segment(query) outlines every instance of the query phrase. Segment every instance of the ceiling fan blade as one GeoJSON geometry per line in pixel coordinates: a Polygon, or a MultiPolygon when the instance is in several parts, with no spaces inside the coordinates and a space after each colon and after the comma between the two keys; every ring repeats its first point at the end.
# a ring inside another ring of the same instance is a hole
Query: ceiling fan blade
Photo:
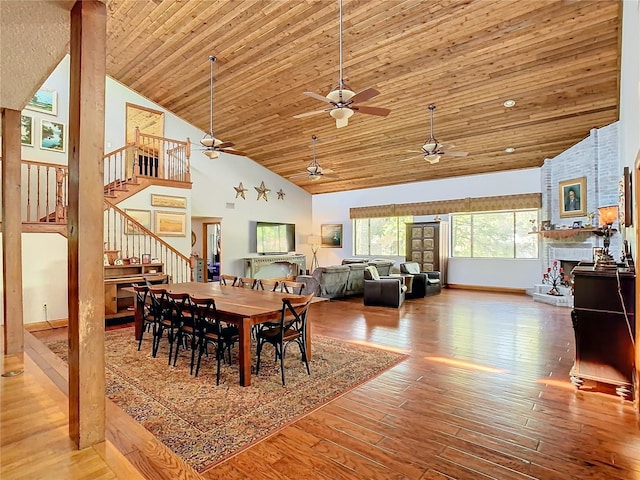
{"type": "Polygon", "coordinates": [[[220,148],[219,151],[229,154],[237,155],[242,156],[248,156],[248,154],[244,152],[238,150],[230,149],[226,149],[220,148]]]}
{"type": "Polygon", "coordinates": [[[328,103],[332,103],[331,100],[326,97],[321,95],[314,92],[308,92],[307,90],[304,94],[318,100],[328,103]]]}
{"type": "Polygon", "coordinates": [[[468,152],[452,151],[443,151],[442,153],[447,156],[454,157],[466,157],[468,154],[468,152]]]}
{"type": "Polygon", "coordinates": [[[327,110],[322,110],[310,112],[294,115],[293,118],[303,118],[305,117],[323,113],[330,111],[330,109],[325,109],[327,110]]]}
{"type": "Polygon", "coordinates": [[[286,178],[292,179],[297,178],[309,177],[308,176],[310,175],[307,173],[299,173],[297,174],[291,175],[286,178]]]}
{"type": "Polygon", "coordinates": [[[358,102],[362,102],[370,99],[378,95],[379,93],[378,91],[372,88],[367,88],[357,93],[352,97],[351,96],[350,101],[354,103],[358,102]]]}
{"type": "Polygon", "coordinates": [[[223,142],[218,145],[215,146],[218,148],[226,148],[231,147],[235,144],[231,142],[223,142]]]}
{"type": "Polygon", "coordinates": [[[350,106],[353,110],[361,113],[380,116],[386,117],[390,113],[389,109],[379,107],[363,106],[350,106]]]}
{"type": "Polygon", "coordinates": [[[324,171],[322,175],[323,177],[332,178],[339,178],[341,177],[337,174],[333,173],[324,173],[324,171]]]}
{"type": "Polygon", "coordinates": [[[416,155],[411,157],[399,160],[401,162],[412,161],[417,159],[423,156],[424,155],[416,155]]]}

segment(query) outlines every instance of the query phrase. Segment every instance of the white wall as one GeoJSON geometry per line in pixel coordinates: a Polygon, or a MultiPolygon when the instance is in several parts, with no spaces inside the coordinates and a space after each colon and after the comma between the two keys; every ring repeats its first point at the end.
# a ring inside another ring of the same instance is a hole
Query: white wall
{"type": "MultiPolygon", "coordinates": [[[[540,192],[541,188],[540,169],[535,168],[525,170],[504,172],[413,183],[403,185],[318,195],[313,196],[313,216],[314,234],[320,234],[320,224],[338,223],[343,225],[343,247],[338,249],[334,248],[319,248],[318,257],[320,265],[340,264],[341,258],[353,256],[353,236],[352,221],[349,217],[349,207],[355,207],[401,203],[423,202],[470,197],[492,196],[540,192]]],[[[540,260],[492,260],[489,268],[485,259],[471,259],[451,258],[449,261],[448,282],[452,284],[469,285],[484,285],[499,287],[522,289],[530,287],[539,280],[540,260]]],[[[396,268],[405,257],[391,257],[396,263],[396,268]]],[[[429,219],[421,216],[418,220],[429,219]]]]}
{"type": "MultiPolygon", "coordinates": [[[[620,155],[620,165],[629,167],[632,174],[632,186],[638,185],[639,178],[633,164],[640,153],[640,0],[623,0],[621,77],[620,92],[620,143],[619,147],[620,155]]],[[[638,210],[634,209],[633,228],[627,228],[626,237],[629,242],[636,264],[638,263],[638,252],[636,242],[636,224],[640,220],[638,210]]],[[[637,195],[638,189],[634,186],[634,203],[637,204],[637,195]]]]}

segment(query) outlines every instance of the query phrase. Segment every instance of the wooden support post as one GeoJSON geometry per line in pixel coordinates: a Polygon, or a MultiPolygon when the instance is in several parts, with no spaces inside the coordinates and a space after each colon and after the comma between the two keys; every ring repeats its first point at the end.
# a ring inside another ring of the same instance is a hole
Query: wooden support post
{"type": "Polygon", "coordinates": [[[21,192],[21,111],[2,109],[2,227],[3,289],[4,311],[4,351],[5,355],[22,354],[24,347],[23,320],[22,265],[21,233],[22,229],[21,210],[22,201],[21,192]]]}
{"type": "Polygon", "coordinates": [[[81,449],[103,441],[105,433],[104,292],[103,251],[103,166],[106,57],[106,6],[99,1],[77,1],[71,10],[69,136],[68,280],[69,290],[69,435],[81,449]]]}

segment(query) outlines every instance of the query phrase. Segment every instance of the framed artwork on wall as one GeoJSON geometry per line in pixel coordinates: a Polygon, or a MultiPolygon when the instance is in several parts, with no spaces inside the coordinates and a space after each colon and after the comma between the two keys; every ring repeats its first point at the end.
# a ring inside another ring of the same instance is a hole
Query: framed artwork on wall
{"type": "MultiPolygon", "coordinates": [[[[147,229],[151,229],[151,210],[125,209],[125,213],[131,217],[140,224],[147,229]]],[[[129,220],[127,220],[125,228],[125,234],[130,235],[140,235],[145,233],[135,224],[129,220]]]]}
{"type": "Polygon", "coordinates": [[[624,226],[627,227],[632,226],[632,199],[631,176],[629,167],[624,167],[623,175],[619,185],[619,220],[620,226],[624,226]]]}
{"type": "Polygon", "coordinates": [[[32,117],[23,115],[21,115],[21,144],[28,146],[34,146],[33,131],[33,126],[34,122],[32,117]]]}
{"type": "Polygon", "coordinates": [[[186,236],[186,214],[181,212],[155,211],[155,233],[160,236],[186,236]]]}
{"type": "Polygon", "coordinates": [[[559,210],[561,218],[584,216],[586,215],[587,196],[586,177],[581,177],[575,179],[567,180],[559,182],[559,210]]]}
{"type": "Polygon", "coordinates": [[[57,115],[57,92],[49,89],[41,88],[34,95],[25,107],[27,109],[50,114],[57,115]]]}
{"type": "Polygon", "coordinates": [[[187,201],[186,197],[171,196],[167,195],[151,194],[151,205],[154,206],[166,207],[175,208],[187,208],[187,201]]]}
{"type": "Polygon", "coordinates": [[[61,123],[42,119],[41,121],[40,144],[40,148],[46,150],[50,150],[62,153],[65,152],[65,125],[61,123]]]}
{"type": "Polygon", "coordinates": [[[342,248],[342,224],[321,224],[321,247],[326,248],[342,248]]]}

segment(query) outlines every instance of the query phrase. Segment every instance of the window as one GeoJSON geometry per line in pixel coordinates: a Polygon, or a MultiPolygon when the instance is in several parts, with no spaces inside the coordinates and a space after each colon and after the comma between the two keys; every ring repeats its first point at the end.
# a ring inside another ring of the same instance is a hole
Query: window
{"type": "Polygon", "coordinates": [[[413,216],[404,216],[400,217],[368,218],[353,219],[354,231],[354,254],[367,256],[376,255],[404,256],[406,249],[406,228],[405,224],[413,221],[413,216]]]}
{"type": "Polygon", "coordinates": [[[505,212],[489,212],[468,214],[464,213],[451,215],[452,247],[452,256],[463,258],[538,258],[538,235],[530,235],[531,225],[538,223],[538,210],[520,210],[505,212]]]}

